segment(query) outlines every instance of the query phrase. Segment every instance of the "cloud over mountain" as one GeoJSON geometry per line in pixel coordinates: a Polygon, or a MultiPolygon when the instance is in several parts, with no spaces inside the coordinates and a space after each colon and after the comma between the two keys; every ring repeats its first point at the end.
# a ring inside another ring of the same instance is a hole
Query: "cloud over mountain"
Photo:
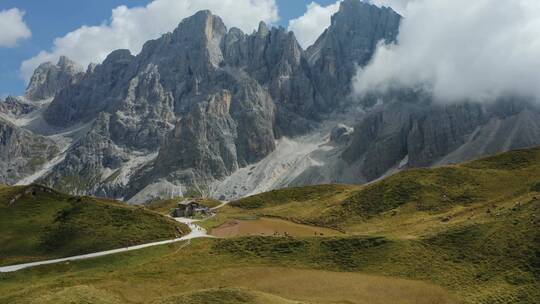
{"type": "Polygon", "coordinates": [[[489,100],[508,94],[516,94],[540,97],[540,2],[536,0],[520,0],[510,1],[478,0],[474,1],[462,0],[412,0],[406,6],[397,45],[380,45],[372,63],[360,70],[354,82],[355,91],[360,94],[370,90],[382,90],[392,87],[416,87],[421,86],[430,90],[441,100],[452,101],[466,99],[489,100]]]}
{"type": "MultiPolygon", "coordinates": [[[[323,33],[325,29],[329,27],[331,23],[331,18],[339,9],[340,3],[343,0],[340,0],[331,5],[323,6],[316,2],[311,2],[306,8],[304,15],[289,21],[288,29],[294,32],[299,42],[304,49],[306,49],[314,43],[319,36],[323,33]]],[[[407,3],[411,0],[358,0],[374,4],[380,7],[385,6],[390,7],[399,13],[403,12],[407,3]]]]}
{"type": "Polygon", "coordinates": [[[334,4],[326,6],[322,6],[312,1],[308,6],[305,14],[295,19],[290,20],[288,28],[289,30],[294,32],[301,46],[305,49],[314,43],[316,40],[331,23],[331,16],[337,12],[341,1],[338,1],[334,4]]]}
{"type": "Polygon", "coordinates": [[[21,68],[22,75],[28,80],[34,69],[41,63],[48,61],[56,62],[61,55],[66,55],[81,64],[86,65],[92,62],[100,62],[112,51],[118,49],[128,49],[133,53],[138,53],[147,40],[156,38],[165,33],[174,29],[182,19],[191,15],[200,10],[209,9],[214,13],[223,16],[224,22],[229,26],[234,26],[248,32],[254,29],[261,20],[270,23],[276,22],[279,18],[277,5],[274,0],[155,0],[146,6],[130,8],[122,6],[113,9],[111,19],[98,26],[83,26],[61,37],[55,39],[52,49],[48,51],[41,51],[38,55],[23,62],[21,68]]]}
{"type": "Polygon", "coordinates": [[[0,29],[2,29],[0,32],[0,47],[15,47],[20,40],[27,39],[31,37],[31,32],[27,25],[23,19],[25,13],[17,8],[12,8],[12,9],[0,11],[0,29]]]}

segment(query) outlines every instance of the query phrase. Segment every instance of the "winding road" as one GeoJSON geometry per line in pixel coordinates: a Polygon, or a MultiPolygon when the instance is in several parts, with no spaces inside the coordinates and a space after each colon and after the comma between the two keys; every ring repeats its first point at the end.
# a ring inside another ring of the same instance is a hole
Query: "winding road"
{"type": "Polygon", "coordinates": [[[175,218],[176,221],[186,224],[192,230],[189,234],[180,238],[145,244],[116,249],[81,255],[57,259],[42,261],[0,267],[0,272],[14,272],[20,270],[37,266],[53,264],[71,261],[75,261],[110,255],[114,254],[142,249],[150,247],[174,243],[182,241],[205,237],[212,238],[212,236],[208,235],[206,230],[195,223],[199,221],[186,218],[175,218]]]}

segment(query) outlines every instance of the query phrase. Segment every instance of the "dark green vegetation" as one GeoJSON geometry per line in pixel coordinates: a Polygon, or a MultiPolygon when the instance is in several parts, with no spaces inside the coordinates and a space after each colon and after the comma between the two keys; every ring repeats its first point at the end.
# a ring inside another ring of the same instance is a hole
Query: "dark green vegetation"
{"type": "MultiPolygon", "coordinates": [[[[343,236],[322,237],[258,236],[223,239],[195,240],[188,245],[176,244],[68,264],[52,265],[0,276],[0,302],[16,303],[69,303],[70,299],[104,303],[385,303],[538,303],[540,290],[540,148],[510,152],[463,164],[432,169],[416,169],[403,172],[367,186],[329,185],[283,189],[239,200],[219,210],[221,214],[205,223],[211,228],[231,219],[273,216],[316,225],[332,226],[346,232],[343,236]]],[[[154,210],[168,209],[166,203],[154,210]]]]}
{"type": "Polygon", "coordinates": [[[189,231],[187,227],[142,208],[132,207],[120,202],[88,197],[74,197],[65,195],[40,186],[12,187],[0,186],[0,255],[0,265],[7,265],[94,252],[173,238],[189,231]]]}

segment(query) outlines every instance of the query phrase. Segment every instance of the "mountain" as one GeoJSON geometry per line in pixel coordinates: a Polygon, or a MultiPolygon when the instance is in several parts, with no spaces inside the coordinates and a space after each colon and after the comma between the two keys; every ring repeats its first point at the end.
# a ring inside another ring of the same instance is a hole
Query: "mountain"
{"type": "Polygon", "coordinates": [[[330,27],[324,31],[315,43],[306,50],[306,57],[312,67],[314,80],[318,88],[324,95],[325,99],[329,102],[342,102],[351,92],[350,88],[351,80],[356,73],[358,66],[362,67],[369,63],[379,42],[388,44],[396,42],[402,17],[391,9],[386,7],[381,8],[362,1],[349,1],[341,2],[339,10],[332,18],[330,27]]]}
{"type": "Polygon", "coordinates": [[[60,152],[55,142],[50,138],[34,134],[27,130],[17,126],[0,116],[0,182],[13,184],[26,177],[40,170],[44,165],[55,157],[60,152]]]}
{"type": "Polygon", "coordinates": [[[139,203],[155,198],[188,193],[230,199],[286,186],[336,182],[347,183],[364,183],[406,168],[452,163],[502,151],[540,144],[539,108],[529,100],[511,96],[487,104],[469,100],[450,105],[434,99],[429,93],[404,89],[361,98],[352,95],[351,84],[357,68],[368,64],[379,43],[396,43],[402,17],[391,9],[356,0],[347,0],[342,2],[329,27],[312,46],[305,50],[300,47],[293,33],[261,23],[255,32],[247,34],[236,28],[227,29],[221,18],[203,10],[182,21],[175,30],[145,44],[139,54],[133,55],[127,50],[115,50],[100,64],[91,64],[84,73],[67,58],[61,58],[58,64],[47,63],[39,67],[32,78],[26,95],[11,103],[0,103],[0,111],[18,131],[50,142],[58,149],[36,167],[29,167],[27,159],[20,164],[22,174],[4,182],[39,182],[66,192],[127,199],[139,203]]]}
{"type": "Polygon", "coordinates": [[[84,75],[82,68],[65,56],[61,56],[57,64],[55,65],[49,62],[41,64],[34,72],[30,80],[26,93],[26,97],[31,100],[41,100],[54,97],[60,90],[69,85],[78,81],[84,75]]]}
{"type": "Polygon", "coordinates": [[[401,93],[396,96],[386,96],[385,104],[370,111],[354,129],[351,142],[343,153],[344,159],[360,168],[361,175],[368,181],[376,179],[392,169],[422,167],[455,163],[505,151],[538,145],[540,137],[540,107],[532,102],[518,98],[508,98],[500,99],[488,104],[469,102],[447,105],[417,93],[401,93]]]}

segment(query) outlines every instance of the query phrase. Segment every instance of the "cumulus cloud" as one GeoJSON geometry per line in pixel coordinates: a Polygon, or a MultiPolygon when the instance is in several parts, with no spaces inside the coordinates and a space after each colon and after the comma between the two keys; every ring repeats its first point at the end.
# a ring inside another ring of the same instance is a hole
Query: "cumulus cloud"
{"type": "Polygon", "coordinates": [[[307,7],[306,13],[298,18],[289,21],[288,29],[294,32],[301,46],[304,48],[310,47],[331,23],[331,16],[339,10],[340,1],[327,6],[322,6],[312,1],[307,7]]]}
{"type": "Polygon", "coordinates": [[[373,90],[384,90],[390,87],[422,87],[430,90],[438,99],[446,101],[455,101],[464,99],[489,100],[509,94],[515,94],[540,97],[540,0],[516,0],[508,1],[486,0],[412,0],[406,6],[397,45],[380,45],[371,63],[359,72],[353,84],[356,92],[361,94],[373,90]]]}
{"type": "MultiPolygon", "coordinates": [[[[301,16],[295,19],[291,19],[289,22],[288,29],[294,32],[300,44],[303,48],[307,48],[313,44],[317,39],[331,23],[331,19],[332,15],[338,12],[340,4],[343,0],[339,0],[332,4],[326,6],[322,6],[316,2],[312,2],[307,5],[306,12],[301,16]]],[[[381,7],[383,6],[390,7],[399,13],[403,12],[407,4],[410,0],[357,0],[370,3],[381,7]]]]}
{"type": "Polygon", "coordinates": [[[273,23],[279,20],[278,9],[275,0],[155,0],[144,7],[129,8],[123,5],[113,9],[110,20],[100,25],[94,26],[83,26],[55,40],[52,49],[48,51],[42,51],[38,55],[23,62],[21,68],[21,73],[25,79],[29,79],[36,67],[46,61],[55,61],[63,54],[81,64],[86,65],[92,62],[100,62],[112,51],[116,49],[129,49],[132,53],[137,54],[147,40],[154,39],[165,33],[174,29],[183,18],[190,16],[200,10],[209,9],[215,14],[221,16],[227,25],[238,27],[246,32],[253,31],[261,20],[269,23],[273,23]]]}
{"type": "Polygon", "coordinates": [[[384,7],[383,6],[392,8],[395,11],[403,15],[405,14],[405,10],[407,5],[410,1],[415,1],[413,0],[369,0],[371,1],[367,1],[380,7],[384,7]]]}
{"type": "Polygon", "coordinates": [[[25,13],[17,8],[12,8],[12,9],[0,11],[0,29],[2,29],[0,32],[0,47],[15,47],[20,40],[27,39],[31,37],[31,32],[26,24],[23,19],[25,13]]]}

